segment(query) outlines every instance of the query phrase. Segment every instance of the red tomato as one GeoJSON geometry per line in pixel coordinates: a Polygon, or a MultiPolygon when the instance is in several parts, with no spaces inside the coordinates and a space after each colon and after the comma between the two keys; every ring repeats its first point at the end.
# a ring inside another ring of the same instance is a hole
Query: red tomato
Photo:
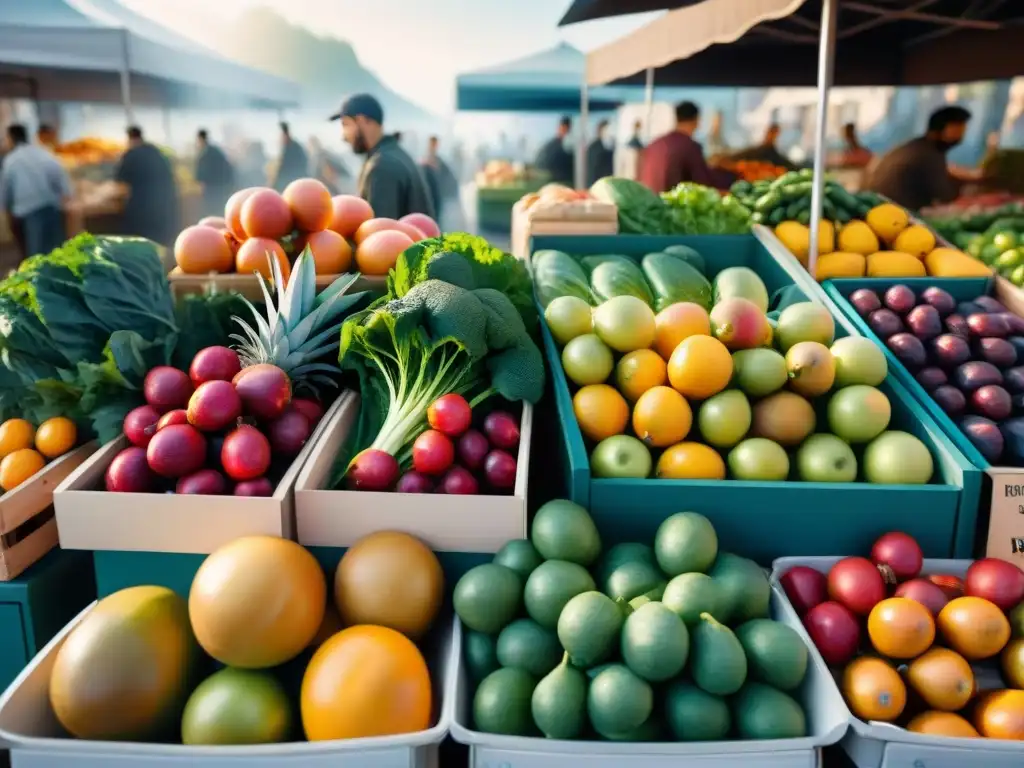
{"type": "Polygon", "coordinates": [[[416,438],[413,444],[412,453],[413,466],[416,471],[429,475],[441,475],[453,464],[455,452],[453,443],[446,435],[439,431],[433,430],[427,430],[416,438]]]}
{"type": "Polygon", "coordinates": [[[427,408],[427,420],[432,428],[450,437],[457,437],[466,431],[471,423],[472,412],[469,403],[459,394],[447,394],[438,399],[427,408]]]}

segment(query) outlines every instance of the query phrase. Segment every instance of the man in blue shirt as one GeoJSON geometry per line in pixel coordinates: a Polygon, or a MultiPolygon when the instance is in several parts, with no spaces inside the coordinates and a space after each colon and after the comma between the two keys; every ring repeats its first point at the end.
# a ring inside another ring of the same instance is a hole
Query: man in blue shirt
{"type": "Polygon", "coordinates": [[[21,232],[23,258],[42,253],[48,253],[66,240],[64,210],[72,195],[70,179],[58,160],[44,148],[29,144],[25,125],[13,124],[7,128],[6,141],[9,150],[0,169],[0,207],[9,218],[12,230],[21,232]]]}

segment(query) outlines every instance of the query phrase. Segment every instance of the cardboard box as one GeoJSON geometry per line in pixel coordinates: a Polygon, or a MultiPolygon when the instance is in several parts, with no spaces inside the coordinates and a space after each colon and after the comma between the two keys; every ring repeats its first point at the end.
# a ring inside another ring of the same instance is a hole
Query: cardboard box
{"type": "Polygon", "coordinates": [[[107,443],[64,480],[54,492],[54,505],[61,546],[66,549],[139,551],[206,554],[239,537],[262,534],[294,539],[294,485],[300,470],[326,425],[344,406],[349,394],[343,393],[321,420],[310,439],[281,479],[272,497],[199,496],[152,493],[110,493],[102,490],[105,472],[113,459],[129,443],[124,436],[107,443]]]}
{"type": "MultiPolygon", "coordinates": [[[[225,273],[211,273],[206,275],[186,274],[176,267],[167,275],[173,296],[177,299],[186,295],[213,292],[236,292],[253,302],[264,302],[264,295],[255,274],[225,273]]],[[[346,292],[350,294],[365,291],[375,291],[382,292],[386,290],[386,278],[361,275],[346,292]]],[[[317,294],[328,287],[341,275],[316,275],[317,294]]]]}
{"type": "Polygon", "coordinates": [[[349,547],[368,534],[384,530],[399,530],[415,535],[436,551],[486,553],[497,552],[506,542],[527,536],[527,495],[532,417],[532,407],[524,404],[521,425],[521,439],[517,458],[518,472],[514,492],[510,496],[410,494],[336,490],[325,490],[333,473],[335,461],[358,417],[359,399],[354,395],[333,413],[316,441],[309,460],[300,472],[296,485],[295,504],[298,542],[307,546],[349,547]]]}
{"type": "Polygon", "coordinates": [[[0,497],[0,581],[11,581],[40,559],[58,544],[58,532],[55,518],[51,512],[54,491],[65,478],[82,464],[99,446],[93,440],[48,463],[38,472],[23,483],[0,497]]]}
{"type": "Polygon", "coordinates": [[[522,260],[529,260],[531,238],[540,235],[618,235],[618,220],[617,209],[614,205],[597,201],[589,201],[585,203],[568,203],[555,206],[544,206],[527,211],[520,200],[512,209],[511,253],[522,260]]]}

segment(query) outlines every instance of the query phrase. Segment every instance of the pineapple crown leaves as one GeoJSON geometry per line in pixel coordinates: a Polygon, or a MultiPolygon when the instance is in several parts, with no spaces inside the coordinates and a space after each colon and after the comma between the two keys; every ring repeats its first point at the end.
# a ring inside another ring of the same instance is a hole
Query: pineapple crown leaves
{"type": "Polygon", "coordinates": [[[247,364],[267,362],[282,368],[294,379],[326,379],[315,374],[322,373],[337,374],[337,367],[313,361],[337,349],[342,316],[363,298],[365,293],[346,294],[347,289],[359,278],[358,273],[339,277],[320,296],[316,296],[316,277],[313,256],[307,247],[295,262],[295,267],[287,286],[278,261],[267,254],[278,302],[275,306],[271,292],[262,275],[257,275],[268,312],[265,318],[248,300],[242,299],[255,318],[255,329],[236,316],[232,318],[243,332],[230,337],[240,343],[239,352],[247,364]]]}

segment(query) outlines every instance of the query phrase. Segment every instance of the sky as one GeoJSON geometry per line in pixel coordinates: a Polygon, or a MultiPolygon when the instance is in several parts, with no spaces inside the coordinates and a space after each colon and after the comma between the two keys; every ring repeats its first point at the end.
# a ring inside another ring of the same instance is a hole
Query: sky
{"type": "Polygon", "coordinates": [[[661,14],[640,14],[557,28],[556,24],[570,4],[568,0],[119,0],[123,5],[187,36],[199,24],[228,20],[249,6],[260,5],[272,7],[291,22],[304,25],[318,33],[350,41],[363,65],[377,74],[387,84],[407,98],[437,113],[453,109],[454,79],[458,73],[515,59],[551,47],[562,40],[586,51],[626,35],[661,14]]]}

